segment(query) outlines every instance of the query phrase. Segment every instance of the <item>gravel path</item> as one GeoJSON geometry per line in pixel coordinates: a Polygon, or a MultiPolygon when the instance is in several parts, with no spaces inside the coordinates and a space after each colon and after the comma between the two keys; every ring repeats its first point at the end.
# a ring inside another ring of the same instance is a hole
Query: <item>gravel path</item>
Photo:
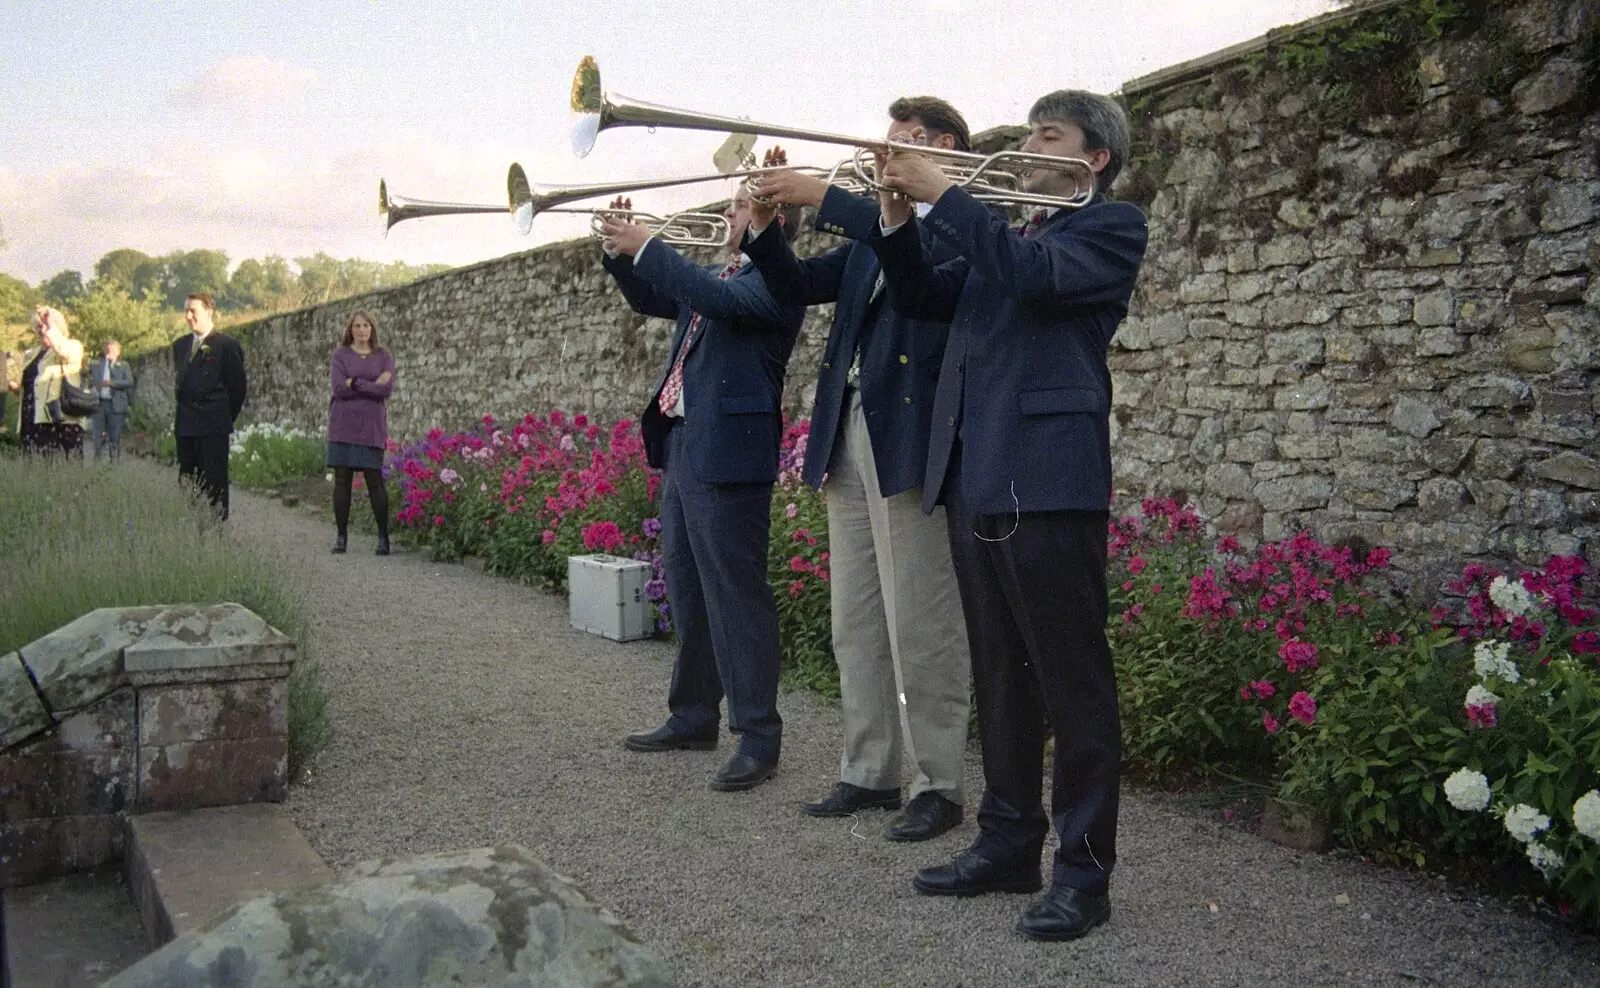
{"type": "MultiPolygon", "coordinates": [[[[327,554],[331,526],[258,497],[238,495],[233,523],[243,535],[285,555],[315,603],[312,635],[330,692],[338,737],[310,781],[292,789],[288,807],[313,844],[335,869],[369,858],[510,842],[525,844],[612,909],[669,960],[683,986],[1433,985],[1600,985],[1600,939],[1573,934],[1429,880],[1335,859],[1297,854],[1215,821],[1188,816],[1132,790],[1124,794],[1113,921],[1078,944],[1041,946],[1011,931],[1025,896],[931,899],[914,894],[907,881],[915,869],[957,853],[976,833],[972,821],[928,845],[896,845],[878,837],[888,816],[873,811],[852,822],[810,820],[794,808],[830,785],[837,769],[838,709],[804,694],[779,699],[787,726],[783,761],[776,779],[748,794],[714,794],[705,783],[732,746],[710,753],[634,754],[619,747],[623,733],[660,723],[673,650],[661,643],[612,643],[568,628],[564,599],[414,554],[375,558],[370,537],[356,536],[346,557],[327,554]]],[[[975,757],[969,757],[969,788],[981,792],[975,757]]]]}

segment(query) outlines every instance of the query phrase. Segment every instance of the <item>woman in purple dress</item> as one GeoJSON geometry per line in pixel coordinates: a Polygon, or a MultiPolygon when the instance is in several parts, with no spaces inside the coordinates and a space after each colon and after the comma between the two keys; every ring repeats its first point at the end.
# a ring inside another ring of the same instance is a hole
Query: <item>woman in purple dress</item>
{"type": "Polygon", "coordinates": [[[367,312],[359,309],[348,318],[342,342],[332,355],[330,374],[332,391],[330,407],[326,464],[334,471],[336,538],[331,551],[345,553],[354,473],[361,471],[378,528],[377,555],[390,554],[388,494],[381,471],[387,443],[386,403],[393,390],[395,363],[391,353],[379,345],[376,324],[367,312]]]}

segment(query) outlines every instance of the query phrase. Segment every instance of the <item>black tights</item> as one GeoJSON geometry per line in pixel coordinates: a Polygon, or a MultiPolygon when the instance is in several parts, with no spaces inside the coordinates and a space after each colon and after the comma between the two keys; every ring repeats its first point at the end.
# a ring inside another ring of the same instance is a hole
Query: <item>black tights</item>
{"type": "MultiPolygon", "coordinates": [[[[388,538],[389,509],[387,488],[379,468],[361,470],[364,479],[380,538],[388,538]]],[[[355,471],[351,468],[334,467],[334,510],[337,533],[342,537],[346,537],[352,498],[353,475],[355,471]]]]}

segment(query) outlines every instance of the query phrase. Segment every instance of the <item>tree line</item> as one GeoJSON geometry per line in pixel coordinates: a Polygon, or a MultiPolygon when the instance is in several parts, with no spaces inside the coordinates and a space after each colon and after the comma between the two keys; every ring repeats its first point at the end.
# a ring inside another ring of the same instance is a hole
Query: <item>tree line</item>
{"type": "Polygon", "coordinates": [[[77,270],[64,270],[34,285],[0,271],[0,326],[10,327],[9,340],[0,340],[0,348],[33,345],[26,332],[35,303],[43,302],[63,310],[72,325],[74,337],[95,349],[107,339],[118,339],[130,357],[164,346],[184,329],[181,312],[186,297],[204,291],[216,298],[220,323],[226,325],[402,284],[450,268],[446,265],[417,265],[334,258],[323,252],[290,260],[276,255],[242,260],[231,272],[226,252],[212,249],[179,250],[156,257],[128,247],[110,251],[95,262],[90,279],[77,270]]]}

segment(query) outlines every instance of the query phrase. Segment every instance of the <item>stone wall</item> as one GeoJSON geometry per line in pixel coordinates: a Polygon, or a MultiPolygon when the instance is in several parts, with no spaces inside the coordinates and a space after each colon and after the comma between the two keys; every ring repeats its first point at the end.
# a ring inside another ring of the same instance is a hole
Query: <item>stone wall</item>
{"type": "MultiPolygon", "coordinates": [[[[1124,85],[1138,151],[1117,191],[1149,208],[1152,239],[1132,314],[1112,346],[1118,486],[1129,494],[1187,492],[1223,530],[1273,539],[1305,525],[1332,539],[1358,536],[1400,548],[1402,565],[1491,555],[1531,562],[1558,551],[1600,560],[1600,468],[1596,450],[1594,378],[1600,356],[1595,236],[1600,209],[1595,16],[1585,0],[1464,1],[1465,18],[1429,26],[1416,0],[1379,0],[1124,85]]],[[[327,356],[352,308],[370,308],[401,364],[390,420],[397,435],[559,406],[609,417],[635,416],[670,337],[671,324],[631,314],[600,267],[598,249],[588,241],[545,247],[441,275],[405,287],[282,316],[246,328],[252,388],[249,416],[315,430],[325,426],[327,356]]],[[[787,407],[805,411],[831,309],[813,310],[791,365],[787,407]]],[[[835,246],[834,238],[808,232],[796,246],[804,254],[835,246]]],[[[141,388],[169,389],[159,373],[141,375],[141,388]]]]}
{"type": "MultiPolygon", "coordinates": [[[[1279,40],[1260,53],[1170,71],[1124,88],[1140,135],[1140,162],[1119,188],[1147,191],[1152,237],[1133,311],[1112,348],[1118,486],[1131,492],[1187,491],[1223,529],[1275,539],[1307,526],[1329,540],[1357,537],[1403,549],[1402,565],[1483,555],[1535,563],[1554,553],[1583,554],[1600,564],[1600,466],[1597,462],[1595,371],[1600,368],[1599,253],[1600,174],[1593,7],[1579,0],[1497,5],[1386,62],[1312,74],[1283,67],[1323,46],[1333,61],[1345,57],[1327,28],[1279,40]]],[[[1375,20],[1404,7],[1386,5],[1365,15],[1375,20]]],[[[1389,28],[1358,20],[1345,31],[1389,28]]]]}

